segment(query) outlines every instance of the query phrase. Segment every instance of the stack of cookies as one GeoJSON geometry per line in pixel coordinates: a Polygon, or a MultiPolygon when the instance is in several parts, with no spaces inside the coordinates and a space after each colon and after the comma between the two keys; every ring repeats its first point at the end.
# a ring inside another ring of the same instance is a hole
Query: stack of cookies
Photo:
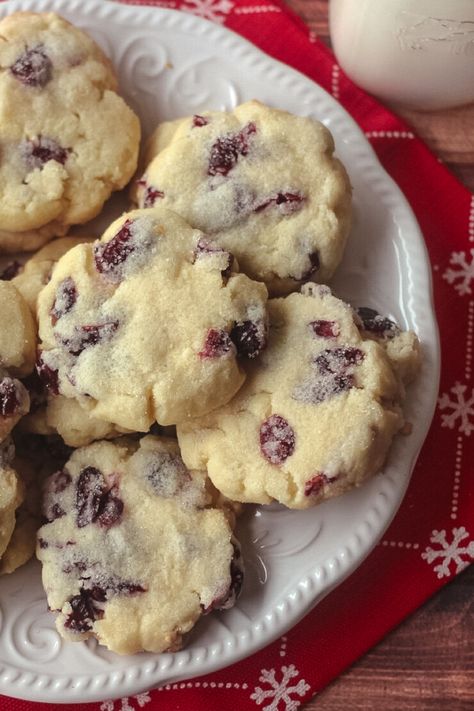
{"type": "Polygon", "coordinates": [[[3,119],[0,123],[0,250],[12,253],[47,246],[8,265],[0,282],[0,375],[0,572],[11,572],[36,552],[43,566],[43,583],[61,635],[76,641],[92,636],[118,653],[175,651],[201,615],[233,606],[243,581],[242,555],[233,532],[241,504],[278,504],[303,510],[360,485],[382,467],[394,435],[408,429],[401,410],[406,384],[415,377],[421,357],[417,338],[371,308],[354,309],[337,298],[326,284],[342,259],[351,221],[351,190],[346,171],[334,154],[333,138],[322,124],[250,101],[229,112],[211,111],[159,125],[144,147],[137,172],[140,135],[139,120],[119,96],[112,65],[91,39],[55,14],[17,13],[1,21],[0,76],[3,119]],[[62,235],[98,214],[112,191],[124,188],[135,175],[130,191],[131,209],[111,224],[100,239],[62,235]]]}

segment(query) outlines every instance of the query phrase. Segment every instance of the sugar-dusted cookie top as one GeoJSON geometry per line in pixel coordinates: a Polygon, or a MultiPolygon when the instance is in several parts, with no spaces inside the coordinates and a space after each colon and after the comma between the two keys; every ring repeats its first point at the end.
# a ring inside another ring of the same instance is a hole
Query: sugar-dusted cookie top
{"type": "Polygon", "coordinates": [[[204,413],[228,401],[246,379],[239,360],[256,358],[266,343],[266,287],[234,271],[233,257],[171,211],[160,208],[128,213],[112,224],[98,243],[76,246],[58,261],[50,281],[38,297],[39,328],[41,341],[38,371],[53,392],[87,401],[89,410],[98,418],[134,431],[147,431],[154,421],[167,425],[204,413]]]}
{"type": "Polygon", "coordinates": [[[53,268],[60,257],[73,247],[84,242],[90,241],[94,238],[66,236],[55,240],[49,243],[37,251],[28,259],[24,265],[19,267],[18,272],[11,280],[11,282],[24,298],[33,314],[36,318],[36,304],[38,295],[41,290],[48,282],[51,276],[53,268]]]}
{"type": "Polygon", "coordinates": [[[82,31],[54,13],[17,12],[0,21],[0,142],[0,248],[11,251],[35,248],[55,235],[63,235],[69,225],[84,222],[97,215],[111,192],[125,186],[136,168],[140,131],[138,119],[117,93],[117,82],[112,66],[95,42],[82,31]]]}
{"type": "Polygon", "coordinates": [[[230,403],[204,417],[179,425],[177,429],[183,458],[188,467],[206,469],[215,486],[226,496],[241,502],[266,503],[276,501],[292,508],[306,508],[358,485],[381,468],[393,437],[404,423],[400,408],[401,388],[384,350],[375,342],[361,338],[350,307],[332,295],[327,287],[308,284],[298,293],[269,301],[270,326],[268,346],[258,367],[251,365],[245,385],[230,403]]]}
{"type": "Polygon", "coordinates": [[[391,319],[378,313],[375,309],[366,306],[355,309],[360,320],[359,327],[364,338],[370,338],[376,341],[384,348],[395,371],[404,384],[408,384],[414,380],[420,369],[422,360],[421,347],[417,335],[412,331],[404,331],[391,319]]]}
{"type": "Polygon", "coordinates": [[[225,249],[233,253],[246,274],[266,283],[271,293],[285,293],[297,289],[299,282],[310,279],[323,282],[330,278],[341,260],[351,220],[351,191],[348,178],[342,164],[333,156],[334,144],[331,134],[320,122],[268,107],[256,101],[250,101],[229,112],[211,112],[162,125],[149,142],[147,158],[157,151],[136,186],[134,195],[140,207],[162,204],[176,211],[193,226],[209,234],[225,249]]]}
{"type": "Polygon", "coordinates": [[[57,628],[65,638],[77,640],[92,636],[115,652],[129,654],[144,650],[156,652],[180,649],[183,635],[190,630],[203,613],[232,606],[241,584],[240,554],[232,539],[232,532],[224,512],[212,506],[211,496],[206,492],[206,475],[202,472],[189,472],[182,462],[176,441],[147,436],[138,443],[118,441],[114,443],[101,442],[76,450],[64,468],[47,481],[43,510],[49,522],[39,530],[37,554],[43,565],[43,580],[50,608],[58,613],[57,628]]]}

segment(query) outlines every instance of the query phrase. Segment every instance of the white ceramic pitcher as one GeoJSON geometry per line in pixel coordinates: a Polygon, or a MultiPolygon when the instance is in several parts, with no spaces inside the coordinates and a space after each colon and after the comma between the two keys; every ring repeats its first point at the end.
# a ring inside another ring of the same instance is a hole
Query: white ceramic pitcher
{"type": "Polygon", "coordinates": [[[425,110],[439,109],[474,102],[474,0],[330,0],[330,30],[334,51],[343,69],[355,82],[387,103],[425,110]]]}

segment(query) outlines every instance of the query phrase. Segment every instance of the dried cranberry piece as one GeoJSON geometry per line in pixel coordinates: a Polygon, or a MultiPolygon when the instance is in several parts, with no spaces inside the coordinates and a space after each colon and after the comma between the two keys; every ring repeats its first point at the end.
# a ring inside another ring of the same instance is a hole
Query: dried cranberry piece
{"type": "Polygon", "coordinates": [[[360,365],[364,359],[365,355],[363,351],[357,348],[349,346],[344,346],[331,349],[327,349],[323,351],[316,357],[314,361],[318,368],[319,372],[323,374],[328,373],[339,375],[345,375],[346,370],[349,366],[356,365],[360,365]]]}
{"type": "Polygon", "coordinates": [[[31,49],[27,50],[21,55],[17,59],[14,64],[10,67],[10,71],[16,79],[26,86],[39,87],[43,87],[52,79],[52,63],[45,51],[43,45],[39,45],[31,49]]]}
{"type": "Polygon", "coordinates": [[[338,476],[333,476],[331,477],[321,472],[315,475],[305,483],[304,494],[306,496],[314,496],[318,495],[325,485],[329,484],[337,480],[338,476]]]}
{"type": "Polygon", "coordinates": [[[148,184],[145,176],[137,181],[137,185],[144,188],[142,199],[142,207],[147,208],[153,207],[156,201],[164,197],[164,192],[148,184]]]}
{"type": "Polygon", "coordinates": [[[117,522],[121,517],[124,507],[123,501],[118,496],[118,487],[113,487],[108,490],[105,480],[101,472],[97,468],[90,466],[83,469],[80,474],[76,486],[76,503],[77,515],[76,519],[78,527],[81,528],[91,523],[95,523],[108,528],[117,522]]]}
{"type": "Polygon", "coordinates": [[[356,311],[362,322],[364,330],[368,331],[386,338],[391,339],[401,332],[396,323],[387,317],[382,316],[374,309],[367,307],[358,307],[356,311]]]}
{"type": "Polygon", "coordinates": [[[203,349],[203,350],[198,353],[201,358],[215,358],[223,356],[230,352],[235,350],[235,347],[230,338],[228,333],[224,330],[210,329],[207,334],[203,349]]]}
{"type": "Polygon", "coordinates": [[[39,377],[51,394],[55,395],[59,394],[59,375],[57,370],[52,368],[44,362],[41,352],[38,352],[36,363],[35,367],[39,377]]]}
{"type": "Polygon", "coordinates": [[[287,458],[293,454],[295,447],[295,434],[293,429],[285,419],[279,415],[274,414],[262,423],[259,434],[260,440],[260,448],[263,455],[270,463],[278,465],[283,463],[287,458]]]}
{"type": "Polygon", "coordinates": [[[9,281],[19,274],[23,266],[17,260],[13,260],[5,266],[3,270],[0,275],[1,280],[9,281]]]}
{"type": "Polygon", "coordinates": [[[55,494],[63,492],[72,482],[72,478],[70,474],[65,468],[54,473],[50,478],[49,483],[48,481],[50,491],[55,494]]]}
{"type": "Polygon", "coordinates": [[[100,324],[93,324],[76,327],[74,337],[70,339],[64,339],[63,344],[73,356],[78,356],[87,348],[99,344],[100,342],[110,340],[118,328],[119,321],[111,321],[100,324]]]}
{"type": "Polygon", "coordinates": [[[194,261],[201,258],[213,254],[218,253],[227,254],[227,263],[225,268],[221,272],[223,278],[228,279],[230,276],[234,258],[232,254],[221,248],[217,245],[204,238],[200,237],[197,243],[194,252],[194,261]]]}
{"type": "Polygon", "coordinates": [[[105,594],[100,588],[96,587],[94,594],[92,590],[81,589],[80,593],[69,600],[72,610],[67,617],[65,623],[65,627],[77,632],[86,632],[92,629],[92,625],[96,619],[102,619],[104,614],[103,610],[95,604],[97,597],[105,599],[105,594]]]}
{"type": "Polygon", "coordinates": [[[336,321],[322,320],[317,320],[310,322],[309,326],[310,326],[316,336],[327,338],[332,338],[337,337],[340,333],[340,329],[339,325],[336,321]]]}
{"type": "Polygon", "coordinates": [[[278,193],[275,195],[265,199],[255,207],[255,212],[259,212],[270,206],[277,206],[282,214],[287,215],[291,214],[297,211],[301,208],[305,198],[299,194],[287,192],[288,193],[278,193]]]}
{"type": "Polygon", "coordinates": [[[257,129],[254,123],[250,122],[239,132],[218,138],[212,146],[210,153],[208,169],[208,175],[213,176],[218,175],[227,176],[230,171],[234,168],[240,156],[246,156],[249,151],[249,140],[252,134],[255,134],[257,129]]]}
{"type": "Polygon", "coordinates": [[[53,139],[47,137],[39,136],[35,139],[25,141],[22,145],[22,155],[25,162],[30,169],[41,169],[48,161],[55,161],[65,166],[69,153],[69,149],[65,149],[53,139]]]}
{"type": "Polygon", "coordinates": [[[76,518],[77,526],[81,528],[95,521],[99,515],[106,487],[104,478],[101,472],[95,467],[90,466],[83,469],[80,474],[76,486],[76,504],[77,514],[76,518]]]}
{"type": "Polygon", "coordinates": [[[137,248],[133,241],[133,220],[127,219],[115,236],[107,242],[97,244],[94,249],[94,257],[97,270],[101,273],[107,274],[115,271],[119,266],[123,264],[130,254],[137,248]]]}
{"type": "Polygon", "coordinates": [[[166,498],[171,498],[177,495],[182,488],[190,479],[190,475],[180,456],[173,453],[163,451],[153,453],[147,464],[145,475],[153,490],[156,495],[166,498]]]}
{"type": "Polygon", "coordinates": [[[55,503],[50,509],[47,517],[50,522],[62,517],[65,516],[66,513],[62,507],[57,503],[55,503]]]}
{"type": "Polygon", "coordinates": [[[362,363],[365,355],[360,349],[350,346],[343,346],[331,349],[324,349],[314,360],[317,372],[309,377],[307,381],[296,387],[292,394],[294,398],[301,401],[316,404],[328,399],[341,392],[349,390],[354,387],[355,381],[353,369],[362,363]]]}
{"type": "Polygon", "coordinates": [[[146,592],[148,589],[139,584],[121,581],[110,585],[108,589],[115,593],[120,594],[125,593],[131,595],[146,592]]]}
{"type": "Polygon", "coordinates": [[[14,379],[7,376],[0,381],[0,415],[4,417],[9,417],[14,415],[20,407],[21,401],[17,383],[14,379]]]}
{"type": "Polygon", "coordinates": [[[237,354],[249,358],[256,358],[266,346],[266,330],[263,322],[255,322],[250,320],[246,320],[235,324],[230,333],[230,338],[235,345],[237,350],[237,354]]]}
{"type": "Polygon", "coordinates": [[[70,311],[76,302],[77,298],[77,291],[74,280],[70,277],[68,277],[60,283],[57,289],[55,300],[50,312],[53,325],[55,325],[59,318],[70,311]]]}
{"type": "Polygon", "coordinates": [[[117,496],[115,488],[110,490],[110,491],[103,495],[99,510],[100,512],[97,517],[97,523],[106,528],[110,527],[116,523],[121,518],[124,507],[123,501],[117,496]]]}
{"type": "Polygon", "coordinates": [[[192,121],[193,127],[202,127],[206,125],[208,125],[209,121],[208,119],[200,115],[195,115],[193,116],[192,121]]]}

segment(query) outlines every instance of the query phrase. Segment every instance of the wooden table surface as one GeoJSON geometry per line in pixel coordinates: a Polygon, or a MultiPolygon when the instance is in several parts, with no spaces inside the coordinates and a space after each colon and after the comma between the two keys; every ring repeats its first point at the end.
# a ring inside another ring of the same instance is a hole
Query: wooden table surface
{"type": "MultiPolygon", "coordinates": [[[[303,708],[307,711],[474,711],[474,565],[445,587],[420,609],[303,708]]],[[[415,131],[464,184],[474,191],[474,105],[462,108],[428,113],[412,111],[398,111],[413,127],[415,131]]],[[[287,4],[315,31],[322,40],[329,44],[327,0],[286,0],[287,4]]]]}

